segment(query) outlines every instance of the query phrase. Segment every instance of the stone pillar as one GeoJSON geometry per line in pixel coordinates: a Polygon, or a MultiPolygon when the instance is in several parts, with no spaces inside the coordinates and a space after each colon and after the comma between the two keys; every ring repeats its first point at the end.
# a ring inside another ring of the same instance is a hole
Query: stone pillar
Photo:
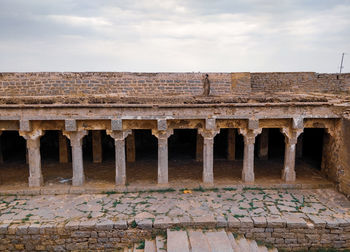
{"type": "Polygon", "coordinates": [[[202,135],[203,139],[203,182],[206,183],[212,184],[214,181],[213,169],[214,153],[213,149],[214,145],[214,137],[221,131],[219,130],[214,130],[198,129],[199,133],[202,135]]]}
{"type": "Polygon", "coordinates": [[[64,130],[63,134],[69,138],[70,140],[72,151],[72,162],[73,172],[72,185],[75,186],[80,186],[84,184],[85,178],[83,166],[83,153],[82,146],[83,138],[87,133],[88,132],[84,130],[82,131],[73,131],[69,132],[64,130]]]}
{"type": "Polygon", "coordinates": [[[67,138],[63,135],[61,131],[59,133],[59,162],[62,163],[68,163],[69,159],[69,155],[67,143],[67,138]]]}
{"type": "Polygon", "coordinates": [[[261,133],[261,128],[255,129],[249,129],[241,128],[240,130],[239,128],[239,133],[243,135],[244,139],[244,154],[243,163],[242,178],[243,182],[254,182],[255,178],[254,169],[254,151],[255,139],[257,135],[261,133]]]}
{"type": "Polygon", "coordinates": [[[127,136],[126,141],[126,147],[127,155],[126,153],[127,161],[128,162],[135,162],[136,158],[135,138],[135,133],[133,129],[131,134],[127,136]]]}
{"type": "Polygon", "coordinates": [[[41,167],[40,143],[40,138],[43,134],[44,132],[40,129],[36,130],[35,130],[28,132],[24,131],[20,131],[19,134],[26,139],[26,142],[28,154],[29,170],[29,176],[28,180],[30,188],[31,187],[35,187],[42,186],[43,184],[43,179],[41,167]]]}
{"type": "Polygon", "coordinates": [[[107,134],[114,138],[115,142],[115,167],[116,171],[115,176],[115,181],[116,185],[125,185],[126,181],[126,168],[125,147],[125,139],[130,133],[131,135],[131,130],[107,130],[107,134]]]}
{"type": "Polygon", "coordinates": [[[101,131],[99,130],[92,130],[92,149],[93,159],[93,163],[101,163],[102,161],[102,148],[101,135],[101,131]]]}
{"type": "Polygon", "coordinates": [[[268,144],[269,134],[269,130],[268,128],[264,128],[263,130],[262,128],[262,132],[260,136],[260,139],[258,151],[258,155],[259,159],[264,160],[268,160],[268,144]]]}
{"type": "Polygon", "coordinates": [[[303,148],[303,134],[301,134],[298,139],[296,146],[296,158],[302,158],[303,148]]]}
{"type": "Polygon", "coordinates": [[[167,184],[168,182],[168,137],[172,135],[173,134],[173,130],[152,130],[152,134],[158,138],[158,184],[167,184]]]}
{"type": "Polygon", "coordinates": [[[203,159],[203,139],[202,135],[197,132],[196,147],[196,161],[202,161],[203,159]]]}
{"type": "MultiPolygon", "coordinates": [[[[4,161],[3,160],[3,156],[1,142],[1,137],[0,139],[0,163],[1,165],[4,161]]],[[[0,138],[2,134],[2,131],[0,131],[0,138]]]]}
{"type": "Polygon", "coordinates": [[[288,182],[292,182],[296,180],[295,164],[296,150],[296,146],[298,138],[298,137],[302,131],[301,129],[282,128],[281,131],[284,134],[285,138],[285,150],[284,165],[281,178],[285,181],[288,182]]]}
{"type": "Polygon", "coordinates": [[[235,160],[235,151],[236,137],[236,133],[235,129],[231,128],[228,129],[228,134],[227,138],[228,142],[227,157],[228,160],[235,160]]]}

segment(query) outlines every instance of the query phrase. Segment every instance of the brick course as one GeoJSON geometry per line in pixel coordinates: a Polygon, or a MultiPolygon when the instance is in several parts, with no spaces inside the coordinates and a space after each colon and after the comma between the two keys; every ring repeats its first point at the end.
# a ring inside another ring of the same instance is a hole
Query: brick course
{"type": "MultiPolygon", "coordinates": [[[[112,94],[126,97],[129,96],[154,96],[156,97],[160,95],[169,96],[179,95],[184,96],[196,96],[202,94],[204,73],[138,73],[116,72],[91,72],[77,73],[65,72],[61,73],[51,72],[39,73],[0,73],[0,96],[50,96],[71,95],[86,96],[100,94],[112,94]]],[[[226,96],[234,93],[277,92],[350,92],[350,74],[319,74],[311,72],[305,72],[301,73],[208,73],[211,84],[211,94],[218,96],[226,96]]]]}

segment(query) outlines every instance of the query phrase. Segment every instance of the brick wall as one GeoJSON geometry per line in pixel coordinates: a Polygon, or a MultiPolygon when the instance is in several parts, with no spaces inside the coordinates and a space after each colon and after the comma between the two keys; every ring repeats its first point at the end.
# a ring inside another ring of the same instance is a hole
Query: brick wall
{"type": "MultiPolygon", "coordinates": [[[[63,95],[76,95],[113,94],[123,96],[135,96],[184,95],[193,96],[200,95],[202,92],[204,73],[133,73],[111,72],[86,72],[82,73],[0,73],[0,96],[40,96],[63,95]]],[[[350,92],[350,74],[344,74],[340,75],[334,74],[300,73],[208,73],[211,84],[211,94],[221,96],[238,93],[261,92],[277,92],[281,91],[296,92],[350,92]]]]}

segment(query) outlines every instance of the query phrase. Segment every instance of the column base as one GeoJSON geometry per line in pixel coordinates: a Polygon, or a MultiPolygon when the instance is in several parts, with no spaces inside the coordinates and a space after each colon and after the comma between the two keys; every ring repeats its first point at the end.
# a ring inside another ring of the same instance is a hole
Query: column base
{"type": "Polygon", "coordinates": [[[255,177],[254,174],[244,174],[243,172],[242,177],[243,182],[253,182],[255,181],[255,177]]]}
{"type": "Polygon", "coordinates": [[[126,183],[126,177],[121,177],[123,178],[116,177],[115,180],[115,184],[118,186],[125,185],[126,183]]]}
{"type": "Polygon", "coordinates": [[[296,179],[296,173],[291,171],[292,172],[284,172],[283,170],[282,176],[282,180],[284,180],[286,182],[294,182],[296,179]]]}
{"type": "Polygon", "coordinates": [[[72,186],[82,186],[84,184],[85,180],[85,178],[83,177],[74,177],[73,175],[72,182],[72,186]]]}
{"type": "Polygon", "coordinates": [[[213,184],[214,182],[213,174],[203,174],[203,183],[209,184],[213,184]]]}
{"type": "Polygon", "coordinates": [[[43,185],[43,177],[29,177],[28,179],[29,187],[39,187],[43,185]]]}

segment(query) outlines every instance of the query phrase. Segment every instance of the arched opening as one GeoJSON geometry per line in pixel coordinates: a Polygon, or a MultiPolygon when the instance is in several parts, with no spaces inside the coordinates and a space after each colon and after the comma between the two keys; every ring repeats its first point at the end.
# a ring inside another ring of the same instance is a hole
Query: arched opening
{"type": "Polygon", "coordinates": [[[215,183],[220,184],[231,184],[237,182],[241,179],[242,170],[243,162],[242,164],[243,153],[243,149],[244,145],[242,136],[238,133],[237,129],[233,128],[220,128],[220,133],[215,136],[214,141],[214,179],[215,183]]]}
{"type": "Polygon", "coordinates": [[[174,129],[173,133],[168,139],[168,145],[169,167],[169,182],[175,184],[185,183],[190,180],[198,182],[202,179],[202,162],[196,162],[197,133],[197,129],[174,129]]]}
{"type": "Polygon", "coordinates": [[[27,186],[29,173],[28,165],[26,163],[26,140],[21,136],[20,136],[18,131],[3,131],[0,137],[0,141],[2,156],[2,162],[0,165],[0,185],[7,187],[19,187],[27,186]]]}
{"type": "Polygon", "coordinates": [[[279,181],[281,178],[281,173],[284,166],[285,144],[285,136],[281,132],[280,128],[263,128],[261,133],[256,137],[255,148],[255,177],[258,182],[275,181],[273,180],[279,181]]]}
{"type": "Polygon", "coordinates": [[[132,185],[142,184],[153,185],[157,184],[157,173],[158,161],[157,157],[158,149],[158,145],[157,138],[153,135],[151,130],[141,129],[135,129],[132,134],[134,135],[129,135],[125,141],[126,145],[126,158],[127,162],[126,167],[126,176],[127,184],[132,185]],[[134,155],[134,159],[132,158],[134,155]]]}

